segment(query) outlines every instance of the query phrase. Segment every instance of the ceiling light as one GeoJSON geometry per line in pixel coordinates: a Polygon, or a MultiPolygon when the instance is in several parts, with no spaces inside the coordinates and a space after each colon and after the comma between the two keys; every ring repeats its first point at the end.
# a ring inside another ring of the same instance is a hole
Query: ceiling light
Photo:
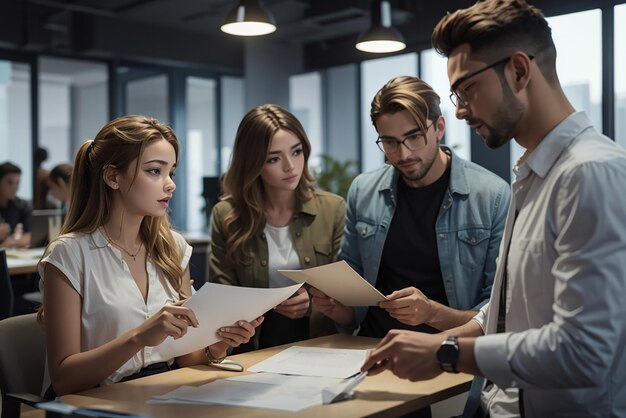
{"type": "Polygon", "coordinates": [[[372,4],[371,25],[367,30],[359,35],[355,47],[359,50],[366,52],[377,53],[386,53],[399,51],[405,49],[406,45],[402,36],[398,30],[391,26],[391,7],[389,1],[385,0],[374,0],[372,4]]]}
{"type": "Polygon", "coordinates": [[[275,21],[272,15],[260,4],[259,0],[239,0],[236,5],[227,15],[220,29],[226,33],[239,36],[256,36],[268,34],[276,31],[275,21]]]}

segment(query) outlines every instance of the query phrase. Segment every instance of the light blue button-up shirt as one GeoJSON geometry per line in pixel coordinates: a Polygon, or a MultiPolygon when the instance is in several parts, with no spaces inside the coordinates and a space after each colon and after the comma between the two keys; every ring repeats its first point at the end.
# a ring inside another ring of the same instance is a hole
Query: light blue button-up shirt
{"type": "MultiPolygon", "coordinates": [[[[488,300],[495,272],[497,257],[510,197],[510,186],[498,176],[475,164],[459,158],[448,148],[442,147],[451,157],[451,169],[449,185],[445,193],[435,227],[439,261],[448,302],[451,307],[464,310],[478,309],[488,300]]],[[[369,282],[375,285],[388,229],[395,212],[397,187],[399,173],[392,165],[386,165],[376,170],[359,175],[351,185],[347,200],[346,224],[341,246],[340,257],[369,282]]],[[[356,311],[356,323],[349,327],[340,327],[341,332],[351,332],[362,322],[367,312],[367,307],[358,307],[356,311]]]]}
{"type": "MultiPolygon", "coordinates": [[[[517,168],[517,178],[513,185],[513,199],[507,222],[502,248],[510,244],[507,263],[504,254],[500,257],[489,309],[483,308],[477,319],[482,324],[487,335],[477,339],[475,350],[477,364],[484,376],[501,388],[522,388],[525,417],[626,417],[626,151],[596,131],[585,114],[580,112],[572,114],[547,135],[533,152],[523,156],[517,168]],[[507,294],[506,333],[495,334],[505,265],[508,273],[507,294]],[[514,209],[518,207],[518,216],[513,226],[514,209]]],[[[483,393],[482,401],[492,417],[519,415],[517,390],[496,390],[483,393]]]]}

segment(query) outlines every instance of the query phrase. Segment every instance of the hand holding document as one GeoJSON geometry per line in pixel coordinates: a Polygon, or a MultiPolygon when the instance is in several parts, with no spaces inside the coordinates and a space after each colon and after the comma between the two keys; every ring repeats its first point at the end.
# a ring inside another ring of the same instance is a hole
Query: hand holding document
{"type": "Polygon", "coordinates": [[[379,302],[388,300],[385,296],[357,273],[343,260],[333,263],[304,270],[277,270],[283,275],[298,283],[307,283],[323,292],[330,297],[338,301],[345,306],[377,306],[379,302]]]}
{"type": "Polygon", "coordinates": [[[195,351],[219,341],[217,334],[218,329],[225,326],[233,326],[238,320],[252,321],[288,298],[301,287],[301,284],[280,288],[254,288],[205,283],[202,288],[183,304],[193,311],[200,324],[198,328],[188,327],[186,335],[176,340],[170,337],[159,346],[164,356],[175,357],[195,351]]]}

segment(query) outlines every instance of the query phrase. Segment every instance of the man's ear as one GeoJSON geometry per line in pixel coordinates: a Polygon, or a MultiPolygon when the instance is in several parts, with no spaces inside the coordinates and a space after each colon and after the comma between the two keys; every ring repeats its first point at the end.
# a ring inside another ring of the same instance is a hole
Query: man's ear
{"type": "Polygon", "coordinates": [[[439,116],[437,120],[434,122],[436,127],[437,140],[439,143],[442,139],[445,133],[445,119],[443,116],[439,116]]]}
{"type": "Polygon", "coordinates": [[[528,84],[530,80],[531,76],[531,60],[527,53],[521,51],[517,51],[511,55],[510,61],[512,65],[514,71],[515,79],[515,84],[518,90],[525,88],[528,84]]]}
{"type": "Polygon", "coordinates": [[[120,175],[119,171],[113,165],[109,165],[104,168],[103,173],[103,180],[110,188],[115,190],[119,189],[120,185],[119,183],[120,175]]]}

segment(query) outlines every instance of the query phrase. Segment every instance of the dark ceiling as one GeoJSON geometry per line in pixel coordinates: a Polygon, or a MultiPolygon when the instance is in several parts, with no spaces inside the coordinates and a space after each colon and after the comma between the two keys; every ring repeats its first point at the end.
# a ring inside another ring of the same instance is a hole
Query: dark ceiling
{"type": "MultiPolygon", "coordinates": [[[[0,6],[0,48],[110,59],[129,59],[213,69],[237,73],[242,71],[245,40],[222,33],[219,28],[226,13],[235,4],[235,0],[2,0],[0,6]]],[[[278,31],[266,36],[263,42],[298,44],[304,48],[304,68],[309,69],[321,68],[353,62],[374,57],[354,49],[355,37],[369,25],[370,0],[265,0],[264,4],[276,18],[278,31]]],[[[394,24],[406,38],[409,51],[429,48],[430,33],[435,24],[445,13],[472,4],[474,0],[391,0],[394,24]]],[[[537,0],[533,3],[543,9],[546,16],[617,3],[614,0],[537,0]]]]}

